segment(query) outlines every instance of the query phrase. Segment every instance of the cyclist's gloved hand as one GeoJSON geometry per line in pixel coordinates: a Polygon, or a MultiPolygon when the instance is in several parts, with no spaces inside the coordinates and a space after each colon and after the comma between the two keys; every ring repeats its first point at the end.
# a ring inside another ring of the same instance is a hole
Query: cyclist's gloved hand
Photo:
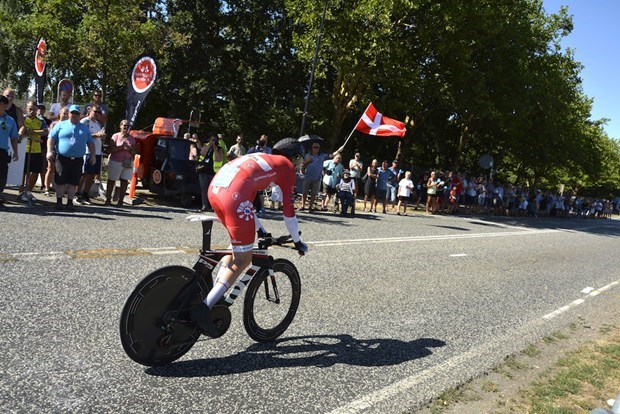
{"type": "Polygon", "coordinates": [[[257,234],[259,238],[270,238],[272,237],[271,233],[269,233],[260,228],[257,230],[257,234]]]}
{"type": "Polygon", "coordinates": [[[308,252],[308,246],[300,240],[300,241],[295,242],[294,244],[300,255],[303,255],[308,252]]]}

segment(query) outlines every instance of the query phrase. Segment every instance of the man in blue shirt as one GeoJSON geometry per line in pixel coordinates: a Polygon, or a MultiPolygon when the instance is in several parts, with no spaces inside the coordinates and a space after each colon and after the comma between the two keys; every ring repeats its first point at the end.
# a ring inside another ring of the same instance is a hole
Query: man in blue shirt
{"type": "Polygon", "coordinates": [[[248,149],[247,153],[249,154],[254,153],[262,153],[271,154],[272,152],[272,148],[267,145],[268,143],[268,136],[263,134],[257,142],[257,145],[248,149]]]}
{"type": "Polygon", "coordinates": [[[387,201],[392,204],[392,211],[396,211],[396,206],[398,185],[402,171],[398,166],[398,161],[393,159],[392,165],[389,169],[392,173],[392,175],[388,181],[387,186],[387,201]]]}
{"type": "Polygon", "coordinates": [[[322,176],[323,165],[325,161],[334,157],[338,154],[342,152],[344,148],[340,147],[337,151],[331,154],[328,154],[320,152],[320,142],[313,142],[311,148],[311,152],[307,154],[302,164],[302,167],[304,175],[302,195],[302,205],[301,209],[304,210],[306,205],[306,198],[309,191],[310,193],[309,208],[309,212],[313,212],[315,198],[320,189],[320,184],[322,176]]]}
{"type": "Polygon", "coordinates": [[[90,153],[90,162],[93,166],[96,161],[94,141],[88,127],[79,122],[81,113],[78,104],[69,106],[70,118],[57,124],[51,132],[47,141],[47,159],[55,164],[56,168],[55,177],[57,202],[56,209],[63,210],[62,199],[66,187],[68,199],[66,211],[74,211],[73,201],[82,173],[83,159],[87,145],[90,153]]]}
{"type": "Polygon", "coordinates": [[[6,183],[8,175],[8,165],[10,161],[8,153],[9,149],[9,144],[12,148],[14,162],[18,160],[18,146],[17,148],[18,133],[16,121],[10,116],[6,112],[9,102],[8,98],[3,95],[0,95],[0,205],[4,204],[5,200],[2,196],[6,183]]]}
{"type": "Polygon", "coordinates": [[[383,161],[381,166],[378,170],[378,175],[376,183],[375,198],[376,196],[377,201],[381,201],[383,206],[383,214],[387,213],[386,212],[387,204],[387,197],[388,183],[390,179],[395,175],[388,167],[388,161],[383,161]]]}

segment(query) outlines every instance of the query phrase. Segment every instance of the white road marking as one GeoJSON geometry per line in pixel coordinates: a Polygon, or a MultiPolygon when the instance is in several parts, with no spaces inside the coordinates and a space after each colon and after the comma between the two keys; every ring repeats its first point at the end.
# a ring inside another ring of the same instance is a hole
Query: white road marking
{"type": "MultiPolygon", "coordinates": [[[[489,350],[503,346],[502,344],[510,343],[514,346],[514,341],[527,337],[526,333],[532,332],[536,326],[544,325],[544,320],[535,319],[514,331],[509,332],[496,338],[493,342],[489,341],[477,348],[472,349],[462,354],[455,356],[440,364],[414,375],[402,379],[385,387],[378,389],[329,412],[329,414],[352,414],[362,412],[377,404],[401,394],[405,394],[409,391],[430,380],[445,376],[450,376],[456,367],[471,364],[480,364],[480,356],[487,354],[489,350]]],[[[585,301],[581,298],[568,305],[562,307],[542,318],[548,320],[585,301]]],[[[620,280],[611,283],[595,291],[606,290],[620,284],[620,280]]]]}
{"type": "MultiPolygon", "coordinates": [[[[557,233],[562,231],[554,229],[528,230],[488,233],[458,234],[427,236],[423,236],[376,238],[311,241],[306,242],[315,247],[341,246],[372,243],[391,243],[464,239],[499,237],[525,236],[539,234],[557,233]]],[[[110,255],[117,257],[123,255],[123,250],[127,250],[127,256],[131,256],[133,252],[138,251],[153,255],[161,255],[190,253],[196,254],[187,248],[173,247],[156,247],[151,248],[138,248],[114,249],[114,253],[107,253],[107,249],[100,249],[102,255],[91,254],[84,256],[76,255],[71,252],[40,252],[18,253],[8,253],[0,258],[0,262],[5,261],[26,261],[49,260],[60,260],[82,258],[101,258],[110,255]]],[[[90,253],[98,253],[96,249],[90,253]]]]}
{"type": "Polygon", "coordinates": [[[345,240],[308,241],[308,243],[318,247],[361,244],[366,244],[370,242],[375,243],[384,243],[407,242],[426,241],[479,238],[496,237],[529,236],[529,235],[540,234],[555,233],[560,232],[560,230],[550,229],[545,230],[520,231],[512,232],[481,233],[469,234],[458,234],[431,236],[418,236],[404,237],[382,238],[351,239],[345,240]]]}
{"type": "Polygon", "coordinates": [[[467,256],[467,254],[461,253],[459,254],[451,254],[450,257],[463,257],[467,256]]]}
{"type": "MultiPolygon", "coordinates": [[[[585,302],[585,299],[581,298],[576,300],[572,302],[568,305],[562,307],[548,314],[543,316],[543,319],[549,320],[565,312],[571,308],[579,305],[585,302]]],[[[619,284],[620,284],[620,280],[610,283],[598,289],[595,289],[591,287],[587,287],[580,292],[587,294],[586,298],[598,296],[601,293],[619,284]]]]}

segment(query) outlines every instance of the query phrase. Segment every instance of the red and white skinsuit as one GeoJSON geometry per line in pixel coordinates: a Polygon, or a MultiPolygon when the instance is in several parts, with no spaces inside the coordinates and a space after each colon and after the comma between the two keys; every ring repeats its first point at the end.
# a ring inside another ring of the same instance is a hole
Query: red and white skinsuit
{"type": "Polygon", "coordinates": [[[299,241],[298,225],[294,210],[294,201],[296,177],[295,168],[289,159],[283,156],[260,153],[254,153],[237,158],[223,166],[215,176],[210,184],[208,193],[209,201],[215,212],[229,233],[234,251],[242,252],[251,250],[255,239],[256,220],[253,202],[258,191],[262,191],[272,183],[281,187],[283,194],[283,209],[284,219],[290,234],[295,242],[299,241]]]}

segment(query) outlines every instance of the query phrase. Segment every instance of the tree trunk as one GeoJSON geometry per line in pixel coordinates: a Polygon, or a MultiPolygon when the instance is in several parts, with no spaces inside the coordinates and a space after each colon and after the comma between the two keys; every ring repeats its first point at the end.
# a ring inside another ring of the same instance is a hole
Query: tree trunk
{"type": "Polygon", "coordinates": [[[331,148],[336,148],[340,138],[341,131],[349,109],[356,103],[360,94],[365,87],[366,71],[361,69],[346,72],[344,68],[339,68],[337,77],[334,83],[332,94],[332,102],[334,110],[332,118],[332,129],[328,137],[328,143],[331,148]]]}

